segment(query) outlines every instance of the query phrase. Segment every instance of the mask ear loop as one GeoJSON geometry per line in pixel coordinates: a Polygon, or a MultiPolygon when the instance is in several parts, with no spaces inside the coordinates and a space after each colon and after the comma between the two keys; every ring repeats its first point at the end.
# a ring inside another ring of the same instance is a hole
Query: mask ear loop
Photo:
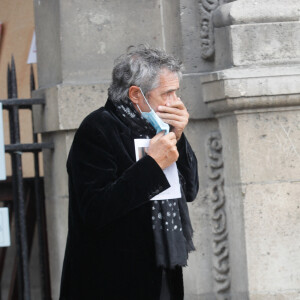
{"type": "Polygon", "coordinates": [[[136,104],[141,114],[142,114],[142,112],[138,104],[136,104]]]}
{"type": "MultiPolygon", "coordinates": [[[[148,106],[150,110],[152,110],[151,106],[150,106],[148,101],[145,96],[141,88],[139,87],[140,90],[148,106]]],[[[139,109],[141,112],[140,108],[139,109]]],[[[137,104],[137,106],[138,106],[138,105],[137,104]]]]}

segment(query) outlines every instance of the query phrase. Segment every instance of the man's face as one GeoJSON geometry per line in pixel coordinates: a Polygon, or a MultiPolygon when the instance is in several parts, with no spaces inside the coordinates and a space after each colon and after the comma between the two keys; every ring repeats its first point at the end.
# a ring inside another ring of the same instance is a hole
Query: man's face
{"type": "MultiPolygon", "coordinates": [[[[178,75],[167,70],[163,70],[160,75],[160,82],[158,87],[152,90],[145,95],[150,105],[155,112],[158,111],[158,106],[166,106],[167,103],[171,104],[178,99],[176,93],[179,88],[179,80],[178,75]]],[[[149,111],[149,108],[144,100],[140,102],[140,107],[142,111],[147,112],[149,111]]]]}

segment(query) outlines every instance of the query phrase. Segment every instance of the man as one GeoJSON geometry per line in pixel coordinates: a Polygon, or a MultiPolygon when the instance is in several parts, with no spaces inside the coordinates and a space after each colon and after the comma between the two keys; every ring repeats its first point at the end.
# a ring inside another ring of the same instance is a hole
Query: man
{"type": "Polygon", "coordinates": [[[154,300],[183,299],[183,290],[182,267],[187,265],[188,253],[194,249],[192,238],[192,229],[186,202],[195,200],[198,189],[197,160],[183,132],[188,122],[189,115],[182,101],[177,96],[182,65],[178,60],[160,50],[141,46],[132,49],[116,61],[113,71],[112,83],[108,91],[109,97],[105,106],[95,111],[85,118],[77,131],[68,157],[67,168],[69,176],[69,229],[62,278],[61,293],[60,300],[154,300]],[[155,196],[168,189],[170,185],[163,170],[177,162],[180,185],[180,197],[175,199],[151,200],[155,196]],[[134,139],[151,138],[146,156],[136,161],[134,139]]]}

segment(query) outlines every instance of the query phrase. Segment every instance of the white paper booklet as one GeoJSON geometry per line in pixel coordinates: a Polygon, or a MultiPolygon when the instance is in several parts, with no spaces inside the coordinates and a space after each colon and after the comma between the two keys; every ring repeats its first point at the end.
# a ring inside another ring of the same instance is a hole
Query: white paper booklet
{"type": "MultiPolygon", "coordinates": [[[[152,200],[159,200],[174,199],[179,198],[182,196],[181,195],[178,172],[176,163],[174,161],[174,163],[165,169],[163,171],[170,185],[170,188],[160,193],[151,199],[152,200]]],[[[150,139],[136,139],[134,140],[135,144],[135,148],[136,160],[137,161],[146,155],[146,151],[149,146],[150,139]]],[[[147,170],[144,171],[147,172],[147,170]]]]}
{"type": "Polygon", "coordinates": [[[7,247],[11,245],[10,238],[9,218],[9,216],[8,207],[1,207],[0,210],[0,247],[7,247]]]}
{"type": "Polygon", "coordinates": [[[5,159],[5,150],[4,139],[3,122],[2,105],[2,103],[0,103],[0,180],[6,180],[6,176],[5,159]]]}

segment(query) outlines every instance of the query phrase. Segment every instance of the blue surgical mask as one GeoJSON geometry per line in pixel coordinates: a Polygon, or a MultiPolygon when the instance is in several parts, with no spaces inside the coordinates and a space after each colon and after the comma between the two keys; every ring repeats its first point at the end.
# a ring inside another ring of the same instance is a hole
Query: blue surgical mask
{"type": "Polygon", "coordinates": [[[170,129],[169,125],[168,124],[163,122],[151,107],[148,102],[141,89],[140,87],[140,90],[150,110],[150,112],[142,112],[140,108],[137,103],[137,106],[141,113],[142,117],[146,119],[154,128],[156,130],[156,134],[157,134],[162,131],[165,131],[165,134],[168,134],[170,129]]]}

